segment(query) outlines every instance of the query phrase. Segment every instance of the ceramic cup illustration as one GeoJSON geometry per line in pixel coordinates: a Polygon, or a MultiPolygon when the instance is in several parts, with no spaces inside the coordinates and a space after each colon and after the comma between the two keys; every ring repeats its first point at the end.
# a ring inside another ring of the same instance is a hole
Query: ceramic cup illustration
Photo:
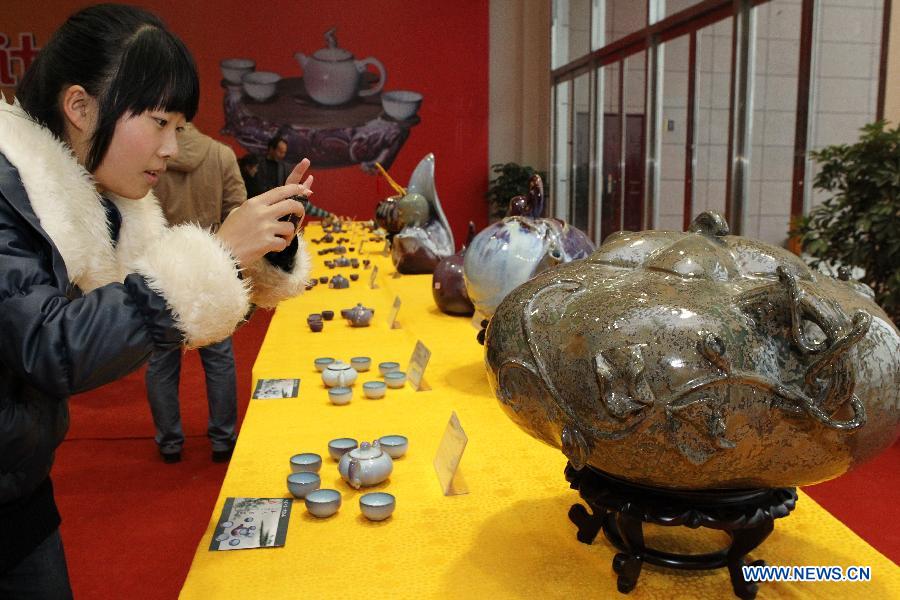
{"type": "Polygon", "coordinates": [[[253,99],[259,102],[265,102],[275,95],[277,83],[281,80],[281,76],[277,73],[264,71],[255,71],[247,73],[242,76],[241,81],[245,93],[253,99]]]}
{"type": "Polygon", "coordinates": [[[338,46],[334,27],[325,34],[327,47],[317,50],[311,57],[299,52],[294,55],[303,70],[303,80],[309,95],[318,103],[329,106],[335,106],[347,103],[357,95],[361,97],[370,96],[381,91],[386,78],[386,72],[381,62],[372,56],[359,61],[347,50],[338,46]],[[379,78],[375,85],[367,89],[360,90],[362,75],[367,69],[370,64],[379,72],[379,78]]]}
{"type": "Polygon", "coordinates": [[[255,67],[255,61],[244,58],[229,58],[220,61],[220,69],[225,80],[232,84],[241,84],[243,75],[254,71],[255,67]]]}
{"type": "Polygon", "coordinates": [[[386,114],[390,117],[398,121],[402,121],[412,118],[418,111],[423,99],[423,95],[417,92],[402,90],[386,91],[382,96],[382,106],[386,114]]]}

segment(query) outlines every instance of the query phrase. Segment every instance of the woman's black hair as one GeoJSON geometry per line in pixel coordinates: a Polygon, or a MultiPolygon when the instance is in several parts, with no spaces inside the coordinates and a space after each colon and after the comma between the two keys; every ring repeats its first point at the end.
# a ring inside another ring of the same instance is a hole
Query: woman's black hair
{"type": "Polygon", "coordinates": [[[237,160],[239,165],[244,171],[254,166],[258,166],[261,160],[259,155],[251,153],[248,153],[237,160]]]}
{"type": "Polygon", "coordinates": [[[103,159],[108,149],[117,123],[123,115],[138,115],[149,109],[183,113],[189,122],[196,115],[199,99],[199,80],[194,60],[182,41],[169,31],[158,17],[139,8],[112,4],[91,6],[72,15],[43,47],[18,86],[16,95],[24,110],[60,138],[64,138],[64,122],[59,95],[68,85],[80,85],[99,102],[98,122],[90,144],[85,166],[92,173],[103,159]]]}

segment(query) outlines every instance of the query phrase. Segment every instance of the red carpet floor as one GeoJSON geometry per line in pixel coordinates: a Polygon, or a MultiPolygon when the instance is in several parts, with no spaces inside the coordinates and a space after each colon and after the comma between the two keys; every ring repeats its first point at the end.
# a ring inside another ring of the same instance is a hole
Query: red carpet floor
{"type": "MultiPolygon", "coordinates": [[[[202,369],[197,352],[189,352],[183,361],[181,387],[182,414],[187,440],[182,463],[166,466],[157,455],[141,370],[120,381],[71,400],[72,425],[67,439],[58,451],[53,477],[63,521],[62,530],[75,597],[79,600],[121,598],[132,600],[177,598],[198,543],[205,530],[227,467],[212,463],[205,433],[207,413],[202,369]]],[[[806,492],[894,562],[900,562],[900,485],[897,475],[900,464],[900,444],[895,444],[890,450],[858,470],[831,482],[805,488],[806,492]]],[[[271,316],[261,310],[235,335],[234,344],[238,370],[239,418],[244,416],[249,397],[251,369],[271,316]]]]}

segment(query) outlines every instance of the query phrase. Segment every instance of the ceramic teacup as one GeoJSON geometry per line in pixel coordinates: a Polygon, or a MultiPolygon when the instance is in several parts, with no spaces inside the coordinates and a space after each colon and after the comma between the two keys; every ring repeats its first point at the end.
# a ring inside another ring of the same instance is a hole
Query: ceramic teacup
{"type": "Polygon", "coordinates": [[[388,362],[381,362],[378,366],[379,372],[383,377],[387,372],[398,371],[400,366],[398,362],[386,361],[388,362]]]}
{"type": "Polygon", "coordinates": [[[287,480],[288,489],[295,498],[304,498],[310,492],[319,488],[321,480],[319,474],[308,472],[301,472],[288,475],[287,480]]]}
{"type": "Polygon", "coordinates": [[[255,61],[250,59],[238,58],[231,58],[229,59],[224,59],[220,61],[220,68],[223,76],[229,83],[236,84],[241,84],[241,80],[244,75],[251,72],[255,69],[255,61]]]}
{"type": "Polygon", "coordinates": [[[281,79],[280,75],[274,72],[258,71],[246,73],[241,77],[241,83],[246,94],[255,100],[261,102],[267,101],[275,95],[278,83],[281,79]]]}
{"type": "Polygon", "coordinates": [[[291,457],[290,462],[292,473],[306,472],[310,472],[314,473],[318,472],[322,464],[322,459],[320,455],[315,453],[301,453],[291,457]]]}
{"type": "Polygon", "coordinates": [[[393,434],[380,437],[378,441],[382,450],[386,452],[393,460],[404,456],[408,448],[408,440],[406,436],[393,434]]]}
{"type": "Polygon", "coordinates": [[[407,378],[405,372],[399,371],[392,371],[384,374],[384,379],[387,386],[393,389],[398,389],[404,387],[407,378]]]}
{"type": "Polygon", "coordinates": [[[344,405],[349,403],[352,398],[352,389],[348,387],[332,387],[334,388],[329,388],[328,393],[330,401],[336,405],[344,405]]]}
{"type": "Polygon", "coordinates": [[[383,492],[374,492],[362,495],[359,501],[361,510],[364,516],[370,520],[375,521],[382,521],[390,517],[394,511],[396,504],[395,497],[391,494],[383,492]]]}
{"type": "Polygon", "coordinates": [[[314,360],[314,364],[317,371],[321,372],[329,365],[335,362],[335,359],[331,357],[319,357],[314,360]]]}
{"type": "Polygon", "coordinates": [[[324,323],[321,319],[315,320],[317,319],[308,319],[307,322],[309,327],[312,332],[321,332],[324,327],[324,323]]]}
{"type": "Polygon", "coordinates": [[[328,444],[328,449],[330,457],[334,460],[337,461],[347,452],[358,447],[358,441],[352,438],[339,438],[331,440],[328,444]]]}
{"type": "Polygon", "coordinates": [[[372,361],[370,357],[359,356],[350,358],[350,363],[353,368],[358,372],[364,372],[369,371],[372,361]]]}
{"type": "Polygon", "coordinates": [[[363,391],[366,397],[370,399],[380,399],[384,397],[386,392],[386,383],[379,381],[371,381],[363,383],[363,391]]]}
{"type": "Polygon", "coordinates": [[[321,313],[323,319],[327,321],[329,321],[333,319],[334,315],[334,311],[330,310],[323,310],[321,313]]]}
{"type": "Polygon", "coordinates": [[[341,505],[342,501],[340,493],[336,490],[332,489],[318,489],[310,492],[305,496],[305,504],[308,511],[314,516],[320,518],[326,518],[336,513],[341,505]]]}

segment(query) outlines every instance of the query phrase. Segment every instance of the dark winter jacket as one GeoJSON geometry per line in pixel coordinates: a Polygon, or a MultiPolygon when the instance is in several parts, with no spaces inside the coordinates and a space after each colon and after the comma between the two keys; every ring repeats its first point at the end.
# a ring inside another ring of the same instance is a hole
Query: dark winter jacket
{"type": "Polygon", "coordinates": [[[100,197],[90,176],[77,163],[68,148],[19,109],[0,100],[0,573],[15,565],[59,525],[49,477],[54,451],[64,438],[68,425],[67,397],[115,380],[140,366],[154,349],[205,345],[229,336],[247,312],[251,302],[268,307],[303,290],[310,262],[302,246],[288,273],[261,260],[244,271],[243,280],[232,257],[215,237],[193,224],[168,228],[152,193],[142,200],[100,197]]]}

